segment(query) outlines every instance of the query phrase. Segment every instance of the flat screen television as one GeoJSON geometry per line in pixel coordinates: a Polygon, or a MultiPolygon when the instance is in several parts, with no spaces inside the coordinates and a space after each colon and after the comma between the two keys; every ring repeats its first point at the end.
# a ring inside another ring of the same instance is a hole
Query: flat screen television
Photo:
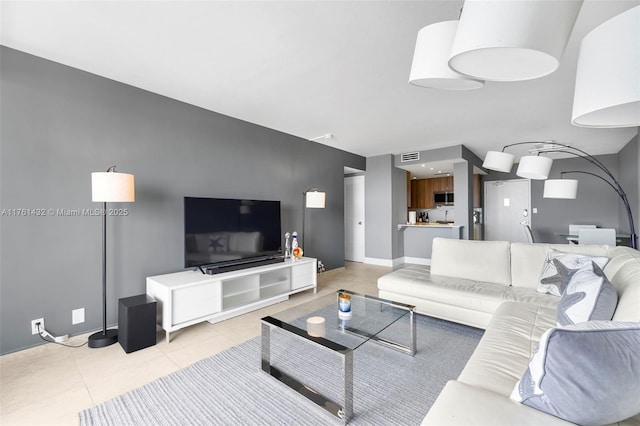
{"type": "Polygon", "coordinates": [[[206,266],[211,267],[219,267],[235,265],[274,258],[282,254],[281,219],[281,210],[280,201],[184,197],[185,268],[206,266]]]}

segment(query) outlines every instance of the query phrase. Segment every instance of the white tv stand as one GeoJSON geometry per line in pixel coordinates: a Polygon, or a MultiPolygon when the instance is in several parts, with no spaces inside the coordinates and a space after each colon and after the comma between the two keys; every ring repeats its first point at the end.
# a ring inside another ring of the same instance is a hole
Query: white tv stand
{"type": "Polygon", "coordinates": [[[317,260],[312,258],[303,258],[293,261],[288,259],[283,262],[210,275],[194,270],[147,277],[146,282],[146,293],[156,299],[158,306],[158,322],[166,333],[166,339],[169,344],[171,332],[205,321],[214,323],[270,305],[287,300],[291,294],[311,289],[317,292],[317,260]]]}

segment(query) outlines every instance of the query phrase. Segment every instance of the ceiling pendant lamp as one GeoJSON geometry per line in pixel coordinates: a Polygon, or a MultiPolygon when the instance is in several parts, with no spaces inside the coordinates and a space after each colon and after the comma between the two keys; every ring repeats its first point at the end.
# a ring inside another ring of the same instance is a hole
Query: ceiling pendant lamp
{"type": "Polygon", "coordinates": [[[455,72],[449,68],[448,61],[452,43],[455,36],[458,24],[457,20],[436,23],[422,28],[418,33],[409,79],[409,83],[416,86],[449,90],[469,90],[483,87],[483,81],[467,77],[455,72]]]}
{"type": "Polygon", "coordinates": [[[475,0],[466,0],[462,12],[448,63],[453,70],[475,78],[492,81],[516,81],[534,79],[550,74],[557,69],[582,4],[584,0],[567,0],[559,1],[537,0],[499,1],[475,0]]]}
{"type": "Polygon", "coordinates": [[[587,127],[631,127],[640,126],[640,6],[637,6],[605,22],[593,30],[582,40],[577,67],[572,120],[573,125],[587,127]]]}

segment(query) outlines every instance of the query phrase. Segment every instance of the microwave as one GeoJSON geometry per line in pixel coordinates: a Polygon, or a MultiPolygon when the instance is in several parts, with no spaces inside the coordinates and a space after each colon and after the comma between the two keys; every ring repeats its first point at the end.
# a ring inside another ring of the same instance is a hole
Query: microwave
{"type": "Polygon", "coordinates": [[[453,205],[454,203],[454,193],[452,192],[434,192],[433,195],[433,199],[434,205],[453,205]]]}

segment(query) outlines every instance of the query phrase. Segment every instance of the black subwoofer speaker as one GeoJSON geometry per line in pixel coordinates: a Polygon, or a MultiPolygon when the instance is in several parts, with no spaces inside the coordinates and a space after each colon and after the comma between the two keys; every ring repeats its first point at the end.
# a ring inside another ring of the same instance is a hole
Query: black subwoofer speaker
{"type": "Polygon", "coordinates": [[[119,299],[118,320],[118,340],[125,352],[128,353],[149,347],[156,344],[156,315],[157,303],[153,298],[145,294],[119,299]]]}

